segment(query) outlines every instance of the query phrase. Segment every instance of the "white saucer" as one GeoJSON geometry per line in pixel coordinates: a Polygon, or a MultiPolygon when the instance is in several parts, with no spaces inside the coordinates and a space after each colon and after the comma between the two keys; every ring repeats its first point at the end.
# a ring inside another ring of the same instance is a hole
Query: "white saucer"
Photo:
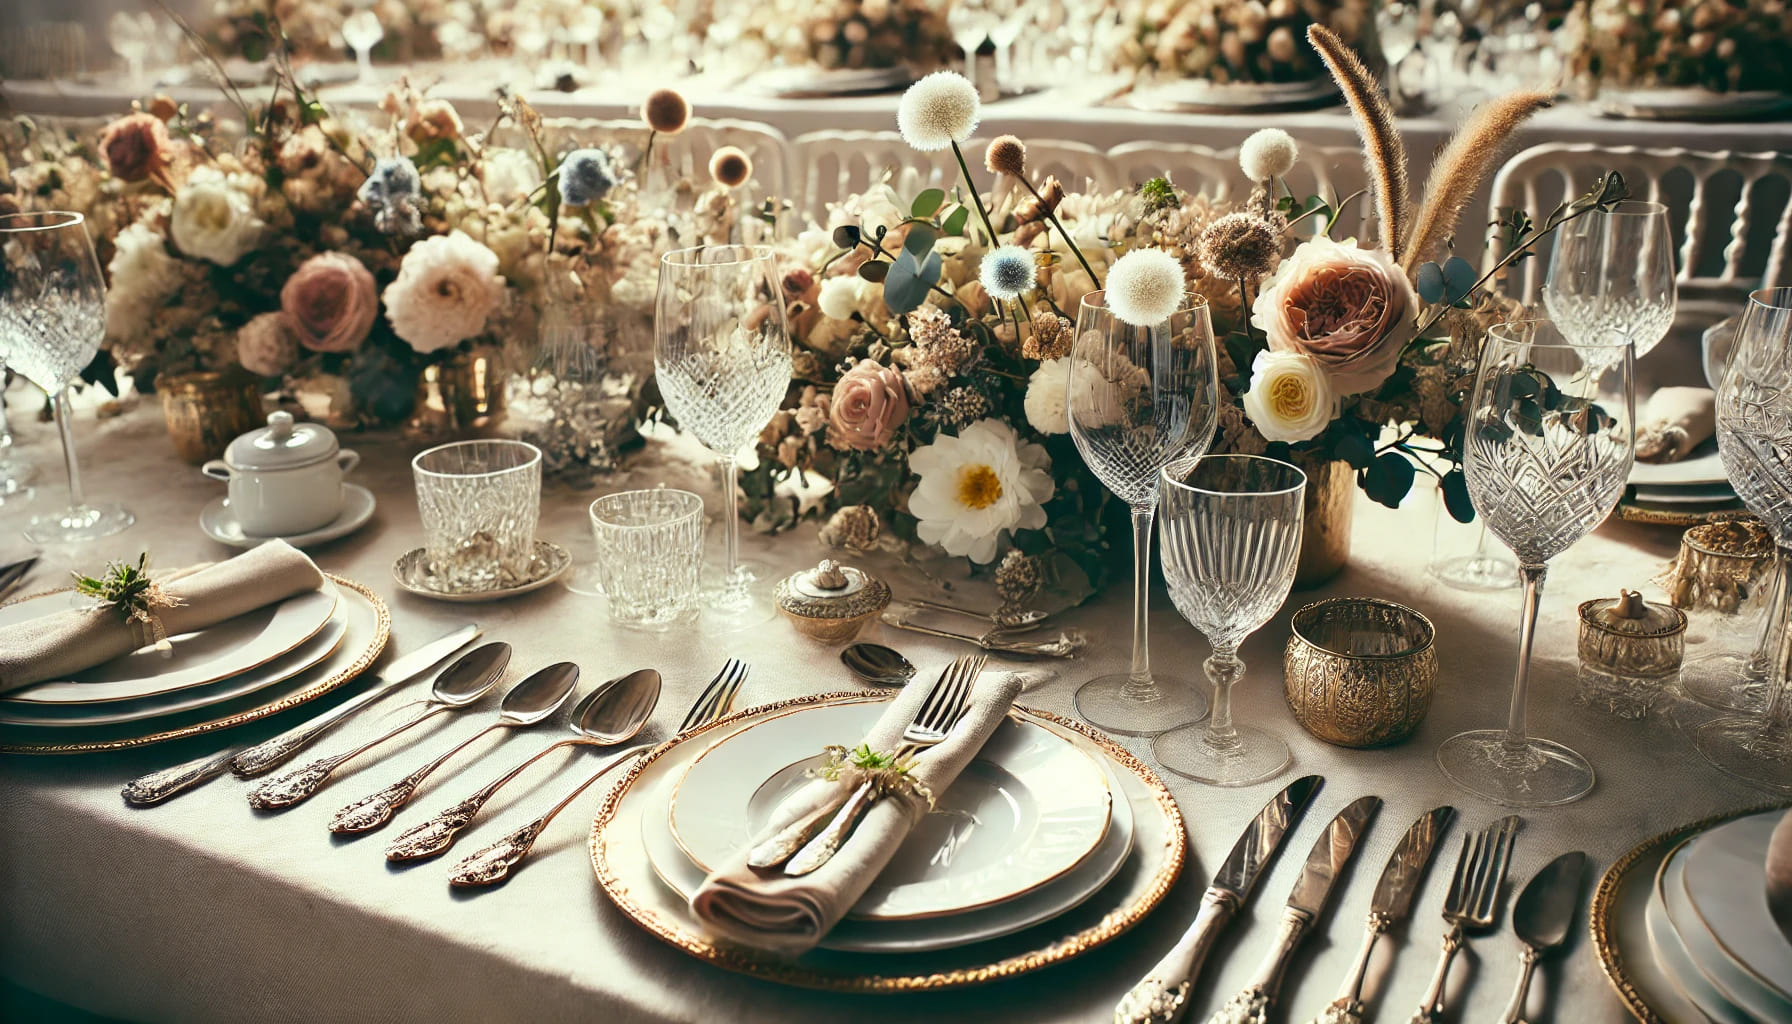
{"type": "Polygon", "coordinates": [[[356,484],[343,484],[343,509],[340,515],[331,523],[312,531],[278,538],[246,534],[231,509],[228,498],[219,498],[207,504],[200,513],[199,522],[202,530],[215,541],[238,548],[251,548],[271,539],[281,539],[298,548],[313,546],[340,538],[363,526],[372,517],[377,502],[369,490],[356,484]]]}

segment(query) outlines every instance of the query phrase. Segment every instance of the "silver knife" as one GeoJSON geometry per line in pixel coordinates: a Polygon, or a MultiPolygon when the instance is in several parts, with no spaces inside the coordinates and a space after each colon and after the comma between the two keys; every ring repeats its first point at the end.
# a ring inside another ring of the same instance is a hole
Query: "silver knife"
{"type": "Polygon", "coordinates": [[[1274,1004],[1285,969],[1291,956],[1323,910],[1339,876],[1352,857],[1359,840],[1381,805],[1380,797],[1364,796],[1350,804],[1333,819],[1312,849],[1284,909],[1275,942],[1244,989],[1208,1019],[1208,1024],[1265,1024],[1268,1009],[1274,1004]]]}
{"type": "Polygon", "coordinates": [[[1275,857],[1285,837],[1323,781],[1321,776],[1311,775],[1296,780],[1270,800],[1244,832],[1217,871],[1202,898],[1198,915],[1183,936],[1149,973],[1122,998],[1114,1013],[1115,1024],[1172,1024],[1186,1011],[1188,994],[1203,961],[1221,931],[1241,907],[1269,862],[1275,857]]]}
{"type": "Polygon", "coordinates": [[[145,775],[124,785],[121,792],[128,805],[152,806],[234,767],[239,775],[252,775],[276,766],[352,714],[417,676],[480,636],[482,631],[476,624],[463,625],[407,655],[394,659],[377,675],[380,681],[359,695],[301,725],[250,748],[232,748],[210,756],[145,775]],[[245,763],[253,770],[244,770],[245,763]]]}
{"type": "Polygon", "coordinates": [[[1372,898],[1364,939],[1352,968],[1336,998],[1311,1024],[1362,1024],[1364,1007],[1362,989],[1371,954],[1380,937],[1408,915],[1414,897],[1434,853],[1437,840],[1447,828],[1454,814],[1453,807],[1441,806],[1425,813],[1411,825],[1388,859],[1372,898]]]}

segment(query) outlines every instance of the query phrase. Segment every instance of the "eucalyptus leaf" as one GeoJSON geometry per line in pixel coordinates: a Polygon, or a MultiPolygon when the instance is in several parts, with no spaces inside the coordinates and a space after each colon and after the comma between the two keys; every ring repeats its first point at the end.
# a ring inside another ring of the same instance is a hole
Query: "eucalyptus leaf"
{"type": "Polygon", "coordinates": [[[1414,276],[1414,286],[1420,298],[1429,305],[1442,301],[1445,294],[1446,282],[1443,270],[1437,263],[1428,261],[1419,266],[1414,276]]]}
{"type": "Polygon", "coordinates": [[[1380,495],[1370,495],[1382,504],[1391,508],[1397,508],[1410,490],[1415,476],[1414,466],[1405,456],[1397,452],[1386,452],[1376,459],[1383,481],[1380,495]]]}
{"type": "Polygon", "coordinates": [[[860,265],[857,272],[859,277],[869,282],[878,283],[885,281],[890,267],[889,263],[876,260],[868,260],[860,265]]]}
{"type": "Polygon", "coordinates": [[[931,250],[937,240],[937,235],[931,226],[923,224],[913,224],[905,239],[903,247],[905,251],[914,254],[918,259],[931,250]]]}
{"type": "Polygon", "coordinates": [[[1466,299],[1472,290],[1479,276],[1474,266],[1466,260],[1453,255],[1443,265],[1442,272],[1449,301],[1455,303],[1466,299]]]}
{"type": "Polygon", "coordinates": [[[915,254],[905,249],[891,265],[884,282],[884,300],[891,311],[899,315],[908,313],[920,307],[927,299],[931,285],[938,281],[942,262],[937,252],[928,253],[925,264],[918,261],[915,254]]]}
{"type": "Polygon", "coordinates": [[[1337,456],[1355,469],[1362,470],[1369,468],[1375,457],[1373,447],[1367,437],[1360,433],[1351,431],[1343,434],[1337,442],[1334,449],[1337,456]]]}
{"type": "Polygon", "coordinates": [[[942,229],[946,235],[962,236],[967,223],[970,211],[968,207],[960,205],[951,212],[943,221],[942,229]]]}
{"type": "Polygon", "coordinates": [[[857,225],[844,224],[835,228],[832,233],[832,242],[838,247],[844,249],[852,249],[858,245],[861,237],[861,231],[857,225]]]}
{"type": "Polygon", "coordinates": [[[1453,519],[1460,523],[1468,523],[1474,521],[1475,511],[1467,488],[1465,474],[1459,466],[1444,476],[1440,483],[1440,490],[1447,510],[1453,519]]]}
{"type": "Polygon", "coordinates": [[[1510,414],[1510,418],[1514,426],[1528,434],[1539,437],[1543,436],[1543,410],[1537,401],[1528,398],[1518,400],[1513,403],[1510,414]]]}
{"type": "Polygon", "coordinates": [[[931,217],[944,203],[946,196],[944,190],[937,188],[929,188],[916,196],[912,203],[910,212],[913,217],[922,218],[931,217]]]}

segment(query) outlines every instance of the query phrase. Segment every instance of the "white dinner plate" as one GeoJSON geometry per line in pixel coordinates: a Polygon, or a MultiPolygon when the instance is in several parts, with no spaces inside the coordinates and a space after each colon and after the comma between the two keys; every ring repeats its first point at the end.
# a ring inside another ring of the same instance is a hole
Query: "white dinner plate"
{"type": "MultiPolygon", "coordinates": [[[[0,703],[17,705],[76,704],[130,700],[218,682],[244,673],[284,656],[317,634],[331,620],[339,598],[336,586],[326,578],[322,586],[196,632],[169,638],[174,650],[166,656],[148,647],[79,673],[73,679],[45,682],[9,693],[0,703]]],[[[62,591],[15,603],[0,610],[0,626],[70,609],[72,592],[62,591]]]]}
{"type": "MultiPolygon", "coordinates": [[[[1107,776],[1089,754],[1043,726],[1010,717],[998,726],[977,756],[945,793],[935,794],[936,807],[914,831],[848,916],[866,920],[891,921],[960,913],[1013,899],[1061,878],[1089,858],[1109,829],[1113,799],[1107,776]]],[[[709,872],[746,846],[768,825],[779,802],[809,782],[802,770],[819,760],[791,758],[833,742],[852,746],[876,721],[886,703],[813,707],[774,718],[715,743],[699,755],[675,786],[668,811],[672,835],[697,867],[709,872]]]]}
{"type": "MultiPolygon", "coordinates": [[[[1738,819],[1703,834],[1691,843],[1685,858],[1685,890],[1691,907],[1715,944],[1729,959],[1782,1002],[1787,1017],[1792,1017],[1792,947],[1774,923],[1766,902],[1765,860],[1768,841],[1783,812],[1770,812],[1738,819]]],[[[1688,947],[1702,963],[1696,941],[1688,947]]]]}
{"type": "Polygon", "coordinates": [[[1664,857],[1655,877],[1645,916],[1650,947],[1654,954],[1656,965],[1667,977],[1679,996],[1689,1002],[1697,1009],[1699,1017],[1722,1024],[1755,1024],[1753,1018],[1726,998],[1694,965],[1669,916],[1663,899],[1664,877],[1668,868],[1685,848],[1683,843],[1664,857]]]}
{"type": "Polygon", "coordinates": [[[1126,102],[1140,110],[1204,113],[1245,113],[1301,109],[1336,103],[1341,97],[1334,82],[1328,77],[1299,82],[1271,83],[1217,83],[1195,78],[1185,78],[1156,83],[1144,83],[1126,96],[1126,102]]]}
{"type": "Polygon", "coordinates": [[[1676,462],[1662,463],[1635,462],[1628,479],[1629,484],[1662,487],[1723,484],[1729,481],[1714,441],[1708,442],[1695,449],[1690,457],[1676,462]]]}
{"type": "Polygon", "coordinates": [[[1709,833],[1690,840],[1665,861],[1661,874],[1659,895],[1668,919],[1694,968],[1730,1003],[1763,1020],[1792,1020],[1792,1004],[1750,974],[1718,945],[1688,895],[1687,882],[1688,870],[1697,858],[1696,849],[1710,837],[1709,833]]]}
{"type": "Polygon", "coordinates": [[[890,91],[907,86],[914,81],[914,72],[905,66],[863,69],[829,69],[818,67],[803,66],[768,69],[752,76],[747,83],[750,90],[765,95],[787,98],[839,96],[890,91]]]}

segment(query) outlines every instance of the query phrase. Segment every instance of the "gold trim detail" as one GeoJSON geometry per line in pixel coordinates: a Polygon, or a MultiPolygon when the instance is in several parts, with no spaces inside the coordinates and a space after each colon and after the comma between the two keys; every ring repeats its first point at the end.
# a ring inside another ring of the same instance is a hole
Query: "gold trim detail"
{"type": "Polygon", "coordinates": [[[635,763],[626,776],[608,792],[593,821],[588,847],[598,884],[620,910],[657,939],[696,958],[731,971],[782,984],[833,991],[876,994],[942,990],[981,984],[1024,974],[1076,957],[1108,942],[1130,929],[1160,904],[1178,878],[1186,860],[1186,834],[1180,810],[1169,790],[1151,769],[1125,749],[1081,723],[1038,710],[1021,708],[1030,715],[1082,735],[1134,775],[1150,790],[1168,826],[1165,861],[1142,894],[1130,904],[1114,909],[1088,928],[1039,948],[984,964],[921,974],[845,974],[817,969],[733,945],[710,942],[685,923],[667,920],[635,901],[609,863],[604,848],[604,831],[614,821],[622,798],[646,768],[676,746],[749,718],[832,701],[879,699],[860,690],[813,695],[751,708],[658,745],[635,763]]]}
{"type": "MultiPolygon", "coordinates": [[[[375,635],[353,663],[307,689],[286,696],[277,700],[228,717],[134,738],[84,743],[18,744],[0,744],[0,753],[35,754],[70,754],[127,749],[222,730],[270,716],[314,699],[332,691],[363,673],[383,652],[390,638],[391,614],[386,605],[369,587],[326,572],[327,577],[341,587],[345,587],[364,597],[374,609],[376,617],[375,635]]],[[[40,593],[16,599],[22,601],[45,595],[40,593]]]]}

